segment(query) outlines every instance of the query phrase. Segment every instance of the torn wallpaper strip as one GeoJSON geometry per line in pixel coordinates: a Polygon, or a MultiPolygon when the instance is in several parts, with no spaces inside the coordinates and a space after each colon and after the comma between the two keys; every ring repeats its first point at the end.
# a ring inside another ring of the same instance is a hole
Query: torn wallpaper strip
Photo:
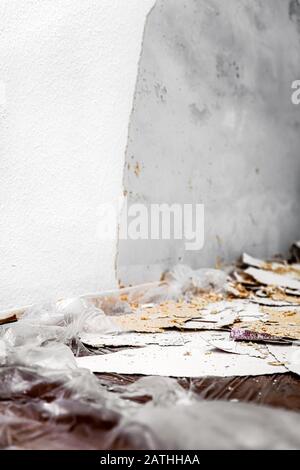
{"type": "Polygon", "coordinates": [[[299,344],[294,344],[290,346],[272,345],[268,345],[268,349],[272,355],[276,358],[277,361],[281,363],[290,371],[299,375],[300,375],[300,341],[299,344]]]}
{"type": "Polygon", "coordinates": [[[203,340],[202,344],[196,345],[190,344],[183,346],[172,346],[168,347],[154,346],[149,346],[138,349],[123,350],[118,352],[94,356],[81,357],[76,359],[78,366],[84,368],[88,368],[91,372],[100,373],[111,373],[130,374],[153,375],[175,377],[194,377],[217,376],[221,377],[232,376],[260,375],[280,373],[285,373],[288,369],[278,365],[271,354],[265,359],[238,354],[232,354],[225,352],[217,351],[203,340]]]}
{"type": "Polygon", "coordinates": [[[249,356],[265,359],[268,357],[269,353],[267,346],[263,345],[244,343],[222,339],[209,340],[210,345],[220,350],[234,354],[248,355],[249,356]]]}
{"type": "Polygon", "coordinates": [[[105,346],[112,347],[143,347],[148,345],[155,344],[162,346],[179,346],[191,341],[191,333],[183,334],[177,331],[167,331],[159,333],[145,333],[127,332],[116,335],[114,335],[81,334],[80,339],[86,345],[98,348],[105,346]]]}
{"type": "Polygon", "coordinates": [[[80,338],[83,343],[89,346],[96,347],[110,346],[115,347],[142,347],[153,344],[164,346],[180,346],[189,343],[193,343],[193,345],[203,345],[203,341],[209,343],[220,340],[227,341],[229,340],[229,333],[225,332],[206,331],[190,332],[183,332],[167,330],[160,333],[146,333],[126,332],[114,335],[106,335],[86,333],[81,334],[80,338]]]}
{"type": "Polygon", "coordinates": [[[300,290],[300,280],[297,280],[292,277],[288,275],[284,275],[272,272],[273,271],[266,271],[261,269],[253,268],[249,268],[245,270],[246,274],[250,276],[258,282],[265,285],[269,285],[281,287],[285,287],[294,290],[300,290]]]}

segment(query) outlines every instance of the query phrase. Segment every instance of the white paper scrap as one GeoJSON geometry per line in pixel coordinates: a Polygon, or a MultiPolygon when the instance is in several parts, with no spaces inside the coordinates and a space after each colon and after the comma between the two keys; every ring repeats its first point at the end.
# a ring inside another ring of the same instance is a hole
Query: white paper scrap
{"type": "Polygon", "coordinates": [[[198,345],[188,344],[184,346],[172,346],[168,347],[154,346],[148,346],[143,348],[124,350],[114,353],[76,358],[77,364],[80,368],[86,368],[95,373],[109,373],[132,374],[178,377],[195,377],[218,376],[222,377],[231,376],[262,375],[269,374],[284,373],[288,370],[284,367],[273,365],[274,358],[271,354],[265,359],[254,357],[248,355],[228,354],[227,352],[217,351],[203,340],[198,345]]]}
{"type": "Polygon", "coordinates": [[[215,340],[229,340],[230,336],[228,332],[205,331],[187,332],[179,331],[168,330],[158,333],[148,333],[126,332],[119,334],[104,334],[84,333],[80,335],[80,340],[85,344],[97,348],[105,346],[120,347],[144,347],[148,345],[171,346],[181,346],[191,342],[194,345],[203,344],[203,340],[209,342],[215,340]]]}
{"type": "Polygon", "coordinates": [[[85,344],[96,348],[105,346],[118,347],[143,347],[148,345],[155,344],[162,346],[179,346],[191,341],[191,333],[184,334],[177,331],[166,331],[159,333],[146,333],[126,332],[115,335],[105,335],[86,333],[80,335],[80,340],[85,344]]]}
{"type": "Polygon", "coordinates": [[[278,270],[282,270],[282,269],[287,271],[286,275],[292,278],[299,280],[300,276],[300,265],[296,263],[294,264],[289,264],[282,262],[267,262],[253,257],[245,253],[242,255],[242,260],[244,264],[252,267],[262,269],[271,272],[278,270]]]}
{"type": "Polygon", "coordinates": [[[249,343],[239,342],[231,340],[218,339],[216,340],[210,340],[209,343],[214,347],[223,351],[228,352],[234,354],[238,354],[261,358],[265,359],[269,354],[268,350],[265,345],[260,345],[254,344],[250,345],[249,343]]]}
{"type": "Polygon", "coordinates": [[[288,370],[299,375],[300,375],[300,342],[295,341],[292,345],[288,346],[280,345],[268,345],[268,349],[270,352],[276,359],[279,363],[283,363],[288,370]]]}
{"type": "Polygon", "coordinates": [[[288,275],[283,275],[279,274],[269,271],[253,268],[248,268],[244,272],[252,277],[258,282],[265,285],[269,285],[288,288],[294,290],[300,290],[300,281],[295,279],[288,275]]]}
{"type": "Polygon", "coordinates": [[[242,258],[242,260],[243,264],[254,267],[258,268],[262,268],[266,265],[265,261],[255,258],[251,256],[246,253],[243,253],[242,258]]]}
{"type": "Polygon", "coordinates": [[[285,289],[285,293],[288,295],[300,297],[300,290],[285,289]]]}
{"type": "Polygon", "coordinates": [[[196,320],[190,320],[179,326],[182,330],[200,330],[198,331],[205,330],[217,330],[228,329],[227,327],[233,323],[234,322],[225,322],[222,324],[223,323],[208,322],[196,320]]]}
{"type": "Polygon", "coordinates": [[[266,297],[253,297],[248,299],[250,302],[264,306],[268,306],[277,308],[284,307],[288,307],[293,306],[297,307],[297,305],[300,309],[300,304],[295,302],[284,301],[280,300],[274,300],[270,298],[266,297]]]}

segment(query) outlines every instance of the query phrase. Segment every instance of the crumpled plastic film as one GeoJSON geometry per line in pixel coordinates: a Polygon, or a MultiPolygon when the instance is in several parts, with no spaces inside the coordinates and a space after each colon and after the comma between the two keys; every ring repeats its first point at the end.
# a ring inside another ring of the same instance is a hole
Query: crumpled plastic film
{"type": "Polygon", "coordinates": [[[128,298],[129,302],[141,304],[158,303],[164,302],[170,300],[175,300],[182,296],[180,286],[174,283],[162,282],[151,286],[138,288],[133,290],[128,294],[128,298]]]}
{"type": "Polygon", "coordinates": [[[189,380],[183,379],[179,381],[167,378],[122,376],[110,374],[97,377],[82,369],[59,370],[11,365],[0,368],[0,448],[37,449],[142,449],[236,448],[241,449],[268,448],[300,448],[300,414],[260,406],[264,404],[300,409],[299,381],[291,375],[265,377],[189,380]],[[261,405],[247,406],[237,402],[248,401],[261,405]],[[229,403],[219,401],[224,399],[233,401],[229,403]]]}
{"type": "Polygon", "coordinates": [[[224,291],[227,282],[228,276],[225,271],[214,269],[206,269],[206,268],[194,270],[185,265],[176,265],[170,272],[166,274],[164,279],[170,283],[175,285],[182,294],[194,294],[206,292],[214,292],[218,293],[224,291]]]}
{"type": "MultiPolygon", "coordinates": [[[[105,448],[111,444],[111,432],[120,419],[120,414],[111,409],[108,402],[105,398],[105,389],[95,400],[86,400],[81,392],[67,386],[70,377],[61,375],[52,371],[52,375],[48,374],[41,375],[31,368],[26,367],[6,366],[1,369],[0,394],[1,398],[0,405],[0,448],[36,449],[77,449],[105,448]]],[[[85,377],[81,376],[80,384],[84,384],[85,377]]],[[[102,387],[98,384],[98,389],[102,387]]]]}
{"type": "Polygon", "coordinates": [[[46,380],[55,378],[59,378],[68,390],[75,390],[78,397],[102,401],[105,396],[105,390],[93,374],[86,370],[78,368],[74,356],[82,354],[87,355],[92,353],[80,342],[79,335],[84,332],[98,331],[99,333],[118,332],[120,328],[100,310],[82,299],[75,299],[54,304],[50,303],[28,309],[18,322],[0,326],[0,366],[28,367],[39,372],[46,380]]]}
{"type": "Polygon", "coordinates": [[[228,275],[225,271],[214,269],[202,269],[194,270],[187,265],[179,264],[163,275],[163,281],[155,285],[146,287],[138,288],[129,293],[128,298],[130,302],[138,302],[139,304],[158,303],[170,300],[178,300],[184,297],[188,298],[195,294],[212,292],[217,293],[225,292],[228,279],[228,275]]]}
{"type": "MultiPolygon", "coordinates": [[[[133,291],[123,303],[105,301],[95,305],[85,299],[73,299],[43,305],[28,309],[18,322],[0,326],[0,449],[158,449],[225,448],[247,449],[262,448],[300,448],[300,415],[285,410],[300,411],[300,386],[298,378],[289,373],[274,376],[185,379],[176,380],[171,378],[127,376],[116,374],[91,374],[88,370],[77,368],[74,355],[90,354],[80,340],[82,332],[105,334],[120,332],[112,318],[108,318],[104,313],[117,314],[125,309],[130,311],[130,302],[134,299],[144,303],[186,296],[196,292],[222,292],[226,290],[227,274],[217,270],[205,270],[192,271],[189,267],[179,266],[166,276],[164,281],[148,288],[133,291]]],[[[104,351],[96,350],[93,355],[115,350],[107,347],[104,351]]]]}
{"type": "Polygon", "coordinates": [[[132,425],[136,426],[140,424],[150,429],[155,439],[153,449],[182,450],[196,449],[200,450],[217,449],[264,450],[295,449],[299,448],[300,418],[298,414],[281,410],[273,410],[267,407],[259,407],[255,405],[237,403],[200,401],[194,402],[189,401],[185,404],[178,403],[164,406],[155,406],[149,403],[140,408],[131,419],[122,423],[122,429],[129,429],[132,425]]]}
{"type": "Polygon", "coordinates": [[[188,393],[177,381],[176,379],[165,377],[147,376],[149,377],[143,377],[126,387],[115,388],[124,398],[134,398],[136,399],[144,397],[151,399],[154,405],[169,405],[172,403],[183,403],[197,397],[193,392],[188,393]]]}
{"type": "MultiPolygon", "coordinates": [[[[25,311],[21,319],[15,323],[3,325],[0,331],[0,360],[2,364],[6,364],[6,358],[10,363],[19,357],[20,361],[25,360],[32,348],[31,360],[33,365],[40,360],[38,353],[38,348],[43,347],[48,343],[52,342],[51,348],[48,346],[49,358],[53,357],[54,363],[58,362],[55,358],[63,357],[67,355],[72,356],[71,350],[63,345],[69,345],[73,344],[73,353],[75,344],[80,345],[79,337],[80,333],[87,332],[95,332],[103,334],[120,332],[120,327],[110,318],[105,315],[103,311],[97,308],[83,299],[71,299],[66,301],[62,301],[58,303],[52,303],[35,306],[25,311]]],[[[50,366],[50,359],[46,365],[50,366]]]]}

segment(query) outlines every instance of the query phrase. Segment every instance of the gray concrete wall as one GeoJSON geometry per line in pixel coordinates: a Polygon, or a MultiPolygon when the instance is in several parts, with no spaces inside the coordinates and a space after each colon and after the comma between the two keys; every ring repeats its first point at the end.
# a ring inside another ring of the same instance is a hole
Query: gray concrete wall
{"type": "Polygon", "coordinates": [[[128,128],[146,17],[155,0],[97,0],[0,0],[0,7],[0,296],[0,311],[54,299],[76,296],[92,291],[114,288],[116,284],[115,260],[117,249],[116,237],[104,240],[100,234],[106,224],[117,228],[118,218],[105,213],[102,209],[107,202],[117,202],[122,192],[123,169],[128,128]]]}
{"type": "Polygon", "coordinates": [[[118,261],[119,276],[122,282],[139,282],[156,277],[160,271],[179,261],[198,266],[214,265],[219,260],[226,262],[234,260],[244,249],[258,256],[265,256],[286,250],[293,239],[299,238],[300,230],[299,206],[300,194],[300,108],[291,103],[291,82],[300,78],[300,9],[297,0],[158,0],[147,21],[134,106],[130,127],[124,179],[124,184],[129,202],[158,203],[205,203],[205,245],[199,252],[185,252],[184,242],[150,241],[120,241],[118,261]]]}

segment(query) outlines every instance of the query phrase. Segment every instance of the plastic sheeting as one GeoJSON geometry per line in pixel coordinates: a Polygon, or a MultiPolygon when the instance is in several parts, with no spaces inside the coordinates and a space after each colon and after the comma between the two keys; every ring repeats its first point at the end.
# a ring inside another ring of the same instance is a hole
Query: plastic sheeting
{"type": "Polygon", "coordinates": [[[118,333],[119,328],[113,319],[114,315],[130,313],[132,302],[145,303],[178,298],[179,293],[187,299],[196,292],[223,292],[228,275],[212,270],[191,275],[190,269],[177,270],[171,274],[173,281],[168,284],[160,283],[147,289],[133,290],[125,297],[103,296],[93,305],[83,299],[73,299],[28,309],[20,321],[0,326],[0,448],[5,449],[173,449],[232,448],[241,449],[264,448],[300,448],[300,415],[295,412],[300,410],[300,391],[299,378],[290,374],[253,377],[240,377],[184,379],[176,380],[163,377],[141,377],[116,374],[93,375],[88,370],[77,368],[75,357],[117,351],[113,348],[92,349],[82,344],[80,337],[91,333],[100,335],[118,333]],[[111,317],[105,316],[101,308],[111,317]]]}
{"type": "Polygon", "coordinates": [[[85,395],[70,383],[71,378],[60,374],[45,377],[28,367],[5,366],[0,371],[0,448],[5,449],[206,449],[212,448],[239,449],[284,449],[300,447],[300,418],[298,413],[291,413],[281,409],[270,408],[262,405],[270,405],[291,410],[300,410],[299,381],[292,375],[217,379],[211,378],[175,381],[171,379],[130,377],[113,375],[98,376],[97,382],[98,396],[85,395]],[[247,406],[242,402],[250,402],[258,405],[247,406]]]}

